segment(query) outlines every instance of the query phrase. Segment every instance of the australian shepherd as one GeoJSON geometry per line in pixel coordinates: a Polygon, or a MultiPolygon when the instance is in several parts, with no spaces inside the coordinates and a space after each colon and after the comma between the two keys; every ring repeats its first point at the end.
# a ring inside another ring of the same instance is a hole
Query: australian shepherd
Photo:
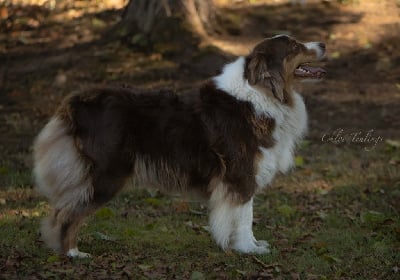
{"type": "Polygon", "coordinates": [[[223,68],[222,74],[212,78],[195,92],[178,95],[170,91],[140,91],[121,88],[96,88],[68,96],[38,136],[34,144],[34,175],[38,191],[47,197],[52,207],[51,215],[42,221],[41,234],[47,245],[58,252],[73,257],[86,257],[91,255],[79,251],[77,245],[77,235],[84,218],[107,202],[125,185],[130,177],[143,186],[151,184],[167,191],[194,191],[208,199],[210,232],[216,242],[223,250],[232,249],[239,252],[263,254],[269,252],[268,241],[256,240],[252,231],[254,195],[272,182],[276,173],[289,171],[293,163],[293,150],[306,131],[307,117],[305,106],[301,96],[292,88],[295,80],[320,79],[326,71],[315,64],[325,56],[325,44],[318,42],[302,43],[288,36],[282,35],[266,39],[257,44],[248,56],[238,58],[223,68]]]}

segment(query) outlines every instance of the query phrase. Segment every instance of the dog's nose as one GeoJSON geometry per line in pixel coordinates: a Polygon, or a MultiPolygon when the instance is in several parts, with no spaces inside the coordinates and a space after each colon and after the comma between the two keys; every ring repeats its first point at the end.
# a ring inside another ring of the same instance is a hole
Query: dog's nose
{"type": "Polygon", "coordinates": [[[318,45],[324,52],[326,50],[326,46],[325,43],[319,42],[318,45]]]}

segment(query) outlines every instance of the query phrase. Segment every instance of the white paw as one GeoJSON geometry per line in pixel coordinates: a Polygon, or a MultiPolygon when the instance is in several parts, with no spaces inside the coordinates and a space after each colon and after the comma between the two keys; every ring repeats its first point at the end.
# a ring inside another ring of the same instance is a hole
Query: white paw
{"type": "Polygon", "coordinates": [[[264,241],[257,241],[257,243],[252,240],[247,242],[240,241],[242,242],[236,242],[232,248],[237,251],[242,253],[253,254],[266,254],[270,252],[269,248],[267,247],[269,246],[268,242],[264,241]]]}
{"type": "Polygon", "coordinates": [[[254,249],[254,250],[248,253],[261,254],[266,254],[270,253],[270,248],[269,250],[268,246],[260,245],[262,246],[257,245],[254,249]]]}
{"type": "Polygon", "coordinates": [[[68,250],[67,255],[68,257],[77,258],[88,258],[92,256],[89,253],[81,252],[77,249],[79,248],[73,248],[68,250]]]}
{"type": "Polygon", "coordinates": [[[255,240],[256,245],[259,246],[268,247],[266,248],[270,247],[270,244],[265,240],[255,240]]]}

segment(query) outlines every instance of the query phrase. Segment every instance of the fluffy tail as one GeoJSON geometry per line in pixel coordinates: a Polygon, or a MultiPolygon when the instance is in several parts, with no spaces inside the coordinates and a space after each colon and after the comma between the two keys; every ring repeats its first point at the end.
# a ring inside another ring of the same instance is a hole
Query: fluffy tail
{"type": "Polygon", "coordinates": [[[81,155],[70,132],[70,126],[67,121],[57,117],[53,117],[38,136],[34,144],[34,174],[36,189],[42,194],[48,198],[53,209],[53,213],[42,221],[41,232],[43,239],[49,247],[59,252],[69,248],[63,248],[62,232],[62,227],[73,219],[75,214],[86,204],[92,199],[93,193],[93,187],[88,174],[89,165],[81,155]]]}

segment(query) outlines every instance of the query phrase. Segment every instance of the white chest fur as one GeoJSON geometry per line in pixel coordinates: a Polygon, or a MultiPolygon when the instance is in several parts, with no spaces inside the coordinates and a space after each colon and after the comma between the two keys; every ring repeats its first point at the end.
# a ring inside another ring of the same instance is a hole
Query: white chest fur
{"type": "Polygon", "coordinates": [[[295,92],[293,107],[289,107],[279,104],[275,104],[268,109],[268,114],[275,119],[276,123],[275,129],[273,133],[273,138],[275,142],[274,146],[270,148],[259,147],[263,157],[258,161],[257,165],[256,182],[260,189],[266,186],[270,183],[277,172],[285,173],[293,166],[293,156],[295,145],[302,137],[306,131],[307,125],[307,116],[304,103],[300,95],[295,92]]]}
{"type": "Polygon", "coordinates": [[[235,61],[225,66],[221,75],[214,78],[216,86],[240,100],[247,101],[253,104],[257,115],[264,116],[269,116],[275,120],[275,128],[273,134],[275,145],[270,148],[259,147],[262,154],[261,160],[258,158],[256,174],[256,182],[260,189],[269,184],[277,172],[287,172],[293,164],[293,155],[295,144],[299,141],[306,131],[307,125],[307,116],[304,103],[300,95],[296,93],[293,94],[293,105],[289,107],[280,103],[279,101],[272,97],[268,97],[249,85],[247,80],[243,79],[243,75],[245,59],[242,56],[235,61]]]}

